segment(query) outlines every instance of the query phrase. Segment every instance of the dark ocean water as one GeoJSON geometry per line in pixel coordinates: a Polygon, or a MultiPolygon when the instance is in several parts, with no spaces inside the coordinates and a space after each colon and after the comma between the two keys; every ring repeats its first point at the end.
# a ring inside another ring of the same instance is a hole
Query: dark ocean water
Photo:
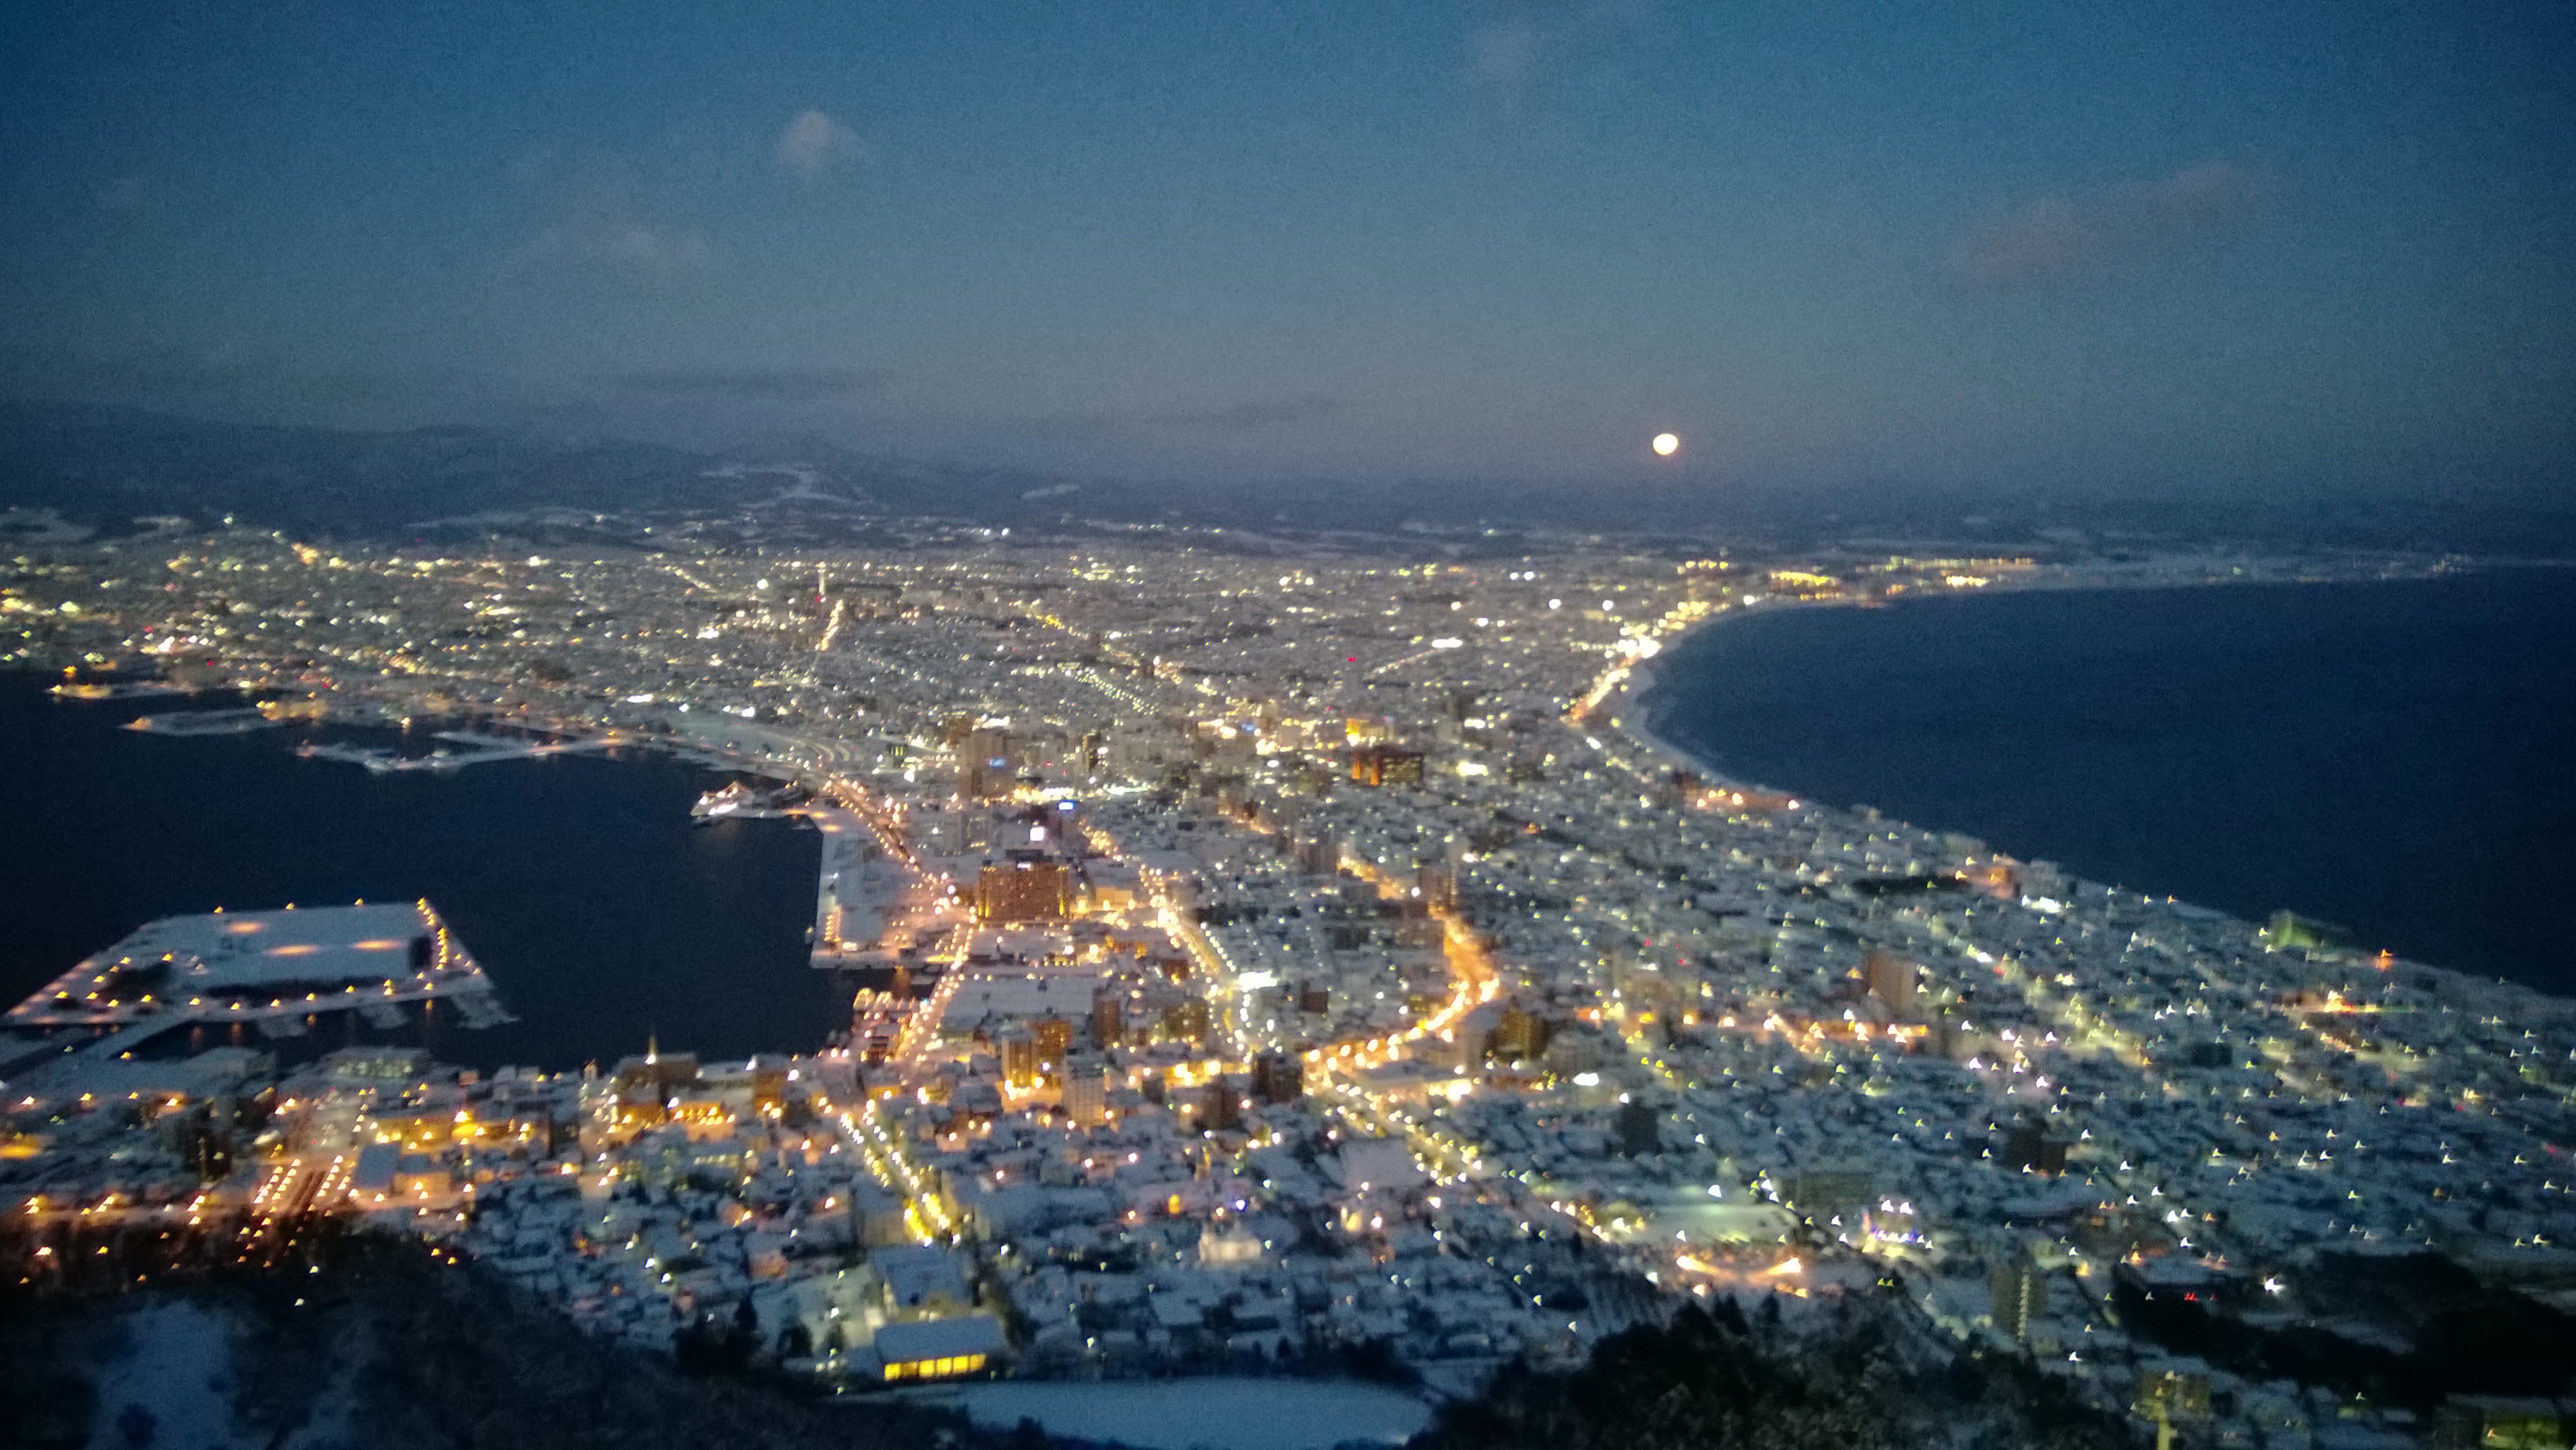
{"type": "Polygon", "coordinates": [[[1678,648],[1644,707],[1665,737],[1728,775],[1979,837],[2011,855],[2057,861],[2082,876],[2256,917],[2283,906],[2347,926],[2370,948],[2576,994],[2576,571],[2525,571],[2410,582],[2006,594],[1907,601],[1888,608],[1787,610],[1720,623],[1678,648]]]}
{"type": "MultiPolygon", "coordinates": [[[[442,1025],[432,1045],[443,1059],[469,1064],[531,1063],[559,1070],[640,1050],[655,1029],[666,1047],[722,1056],[813,1048],[845,1021],[846,999],[805,961],[819,858],[817,837],[786,822],[737,822],[694,829],[686,811],[698,793],[725,778],[652,751],[494,763],[447,773],[370,774],[352,765],[296,759],[291,747],[305,737],[396,744],[394,731],[269,729],[246,735],[176,738],[114,728],[171,702],[62,703],[41,693],[48,680],[2,673],[0,678],[0,997],[11,1005],[76,961],[154,917],[211,910],[429,898],[488,972],[521,1022],[473,1033],[442,1025]]],[[[326,1020],[314,1033],[323,1046],[338,1046],[349,1026],[326,1020]]]]}

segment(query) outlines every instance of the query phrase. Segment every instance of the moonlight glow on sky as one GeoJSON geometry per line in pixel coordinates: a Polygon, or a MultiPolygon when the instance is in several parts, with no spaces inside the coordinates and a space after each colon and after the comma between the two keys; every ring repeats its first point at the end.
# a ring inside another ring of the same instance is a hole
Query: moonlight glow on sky
{"type": "Polygon", "coordinates": [[[2003,7],[1432,0],[1420,5],[1159,7],[1101,3],[331,8],[145,0],[29,8],[0,61],[0,392],[246,418],[368,426],[515,422],[702,443],[808,437],[913,458],[1196,478],[1489,479],[1572,486],[1647,472],[1717,485],[2042,488],[2180,480],[2236,492],[2563,484],[2576,436],[2576,13],[2560,0],[2306,6],[2003,7]],[[1628,441],[1667,428],[1726,448],[1646,458],[1628,441]]]}

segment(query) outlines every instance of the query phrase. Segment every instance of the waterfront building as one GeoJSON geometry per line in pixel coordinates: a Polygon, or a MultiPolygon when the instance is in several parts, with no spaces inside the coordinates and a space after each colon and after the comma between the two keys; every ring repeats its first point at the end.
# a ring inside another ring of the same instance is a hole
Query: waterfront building
{"type": "Polygon", "coordinates": [[[9,1011],[1,1026],[22,1031],[82,1030],[108,1033],[113,1057],[181,1025],[251,1025],[271,1039],[302,1037],[322,1014],[358,1011],[399,1021],[403,1004],[450,1003],[469,1028],[510,1020],[489,980],[432,907],[422,901],[170,917],[149,922],[107,949],[83,960],[9,1011]]]}

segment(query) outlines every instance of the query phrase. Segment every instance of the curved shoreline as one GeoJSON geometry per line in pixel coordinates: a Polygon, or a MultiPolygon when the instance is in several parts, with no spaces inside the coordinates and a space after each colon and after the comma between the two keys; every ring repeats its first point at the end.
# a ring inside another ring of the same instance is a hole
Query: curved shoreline
{"type": "MultiPolygon", "coordinates": [[[[1632,664],[1628,678],[1612,689],[1592,712],[1644,753],[1671,768],[1692,771],[1711,783],[1735,789],[1798,795],[1793,788],[1735,778],[1655,729],[1653,693],[1664,683],[1665,668],[1674,654],[1727,622],[1792,610],[1895,608],[1933,598],[1960,600],[2032,593],[2101,593],[2394,583],[2421,583],[2523,570],[2576,570],[2576,560],[2437,561],[2418,572],[2344,576],[2307,573],[2270,573],[2194,579],[2105,575],[2045,576],[1964,592],[1891,601],[1866,601],[1841,597],[1829,599],[1773,599],[1721,609],[1662,642],[1657,654],[1632,664]]],[[[1868,809],[1867,803],[1853,802],[1839,808],[1868,809]]]]}
{"type": "Polygon", "coordinates": [[[1781,601],[1721,610],[1678,633],[1654,655],[1631,666],[1628,677],[1611,690],[1594,713],[1643,754],[1671,770],[1689,771],[1711,784],[1729,789],[1796,794],[1780,787],[1733,777],[1675,742],[1656,728],[1654,693],[1665,685],[1665,671],[1674,654],[1726,623],[1787,610],[1861,608],[1859,602],[1841,599],[1821,601],[1781,601]]]}
{"type": "MultiPolygon", "coordinates": [[[[2258,872],[2227,872],[2226,884],[2179,888],[2178,881],[2196,879],[2167,857],[2105,863],[2086,849],[2086,818],[2076,815],[2039,832],[2055,841],[2038,852],[2061,860],[2068,885],[2150,893],[2202,911],[2257,923],[2274,907],[2351,921],[2366,934],[2416,939],[2414,952],[2399,949],[2406,964],[2445,972],[2469,983],[2510,983],[2557,1001],[2576,993],[2507,937],[2494,941],[2445,923],[2438,913],[2418,920],[2403,913],[2382,920],[2297,874],[2275,877],[2258,872]],[[2211,896],[2236,898],[2224,907],[2197,905],[2211,896]]],[[[1669,668],[1674,653],[1729,617],[1781,608],[1861,608],[1863,601],[1772,601],[1724,610],[1685,629],[1606,696],[1595,718],[1636,751],[1639,773],[1658,777],[1665,768],[1693,771],[1707,784],[1728,790],[1759,791],[1785,798],[1792,808],[1879,819],[1881,810],[1860,793],[1850,800],[1827,800],[1796,788],[1760,784],[1681,743],[1670,731],[1682,702],[1659,692],[1678,683],[1669,668]]],[[[2000,819],[1934,803],[1945,797],[1979,798],[1992,792],[1965,785],[1946,791],[1917,792],[1916,813],[1885,812],[1884,820],[1923,832],[1962,831],[2002,855],[2031,859],[2015,846],[2036,829],[2006,791],[2000,797],[2000,819]],[[1963,816],[1987,822],[1981,827],[1951,825],[1963,816]]],[[[2525,568],[2451,566],[2436,570],[2360,577],[2228,579],[2208,583],[2341,584],[2463,583],[2481,576],[2529,576],[2525,568]]],[[[2102,593],[2139,588],[2179,590],[2208,586],[2191,581],[2044,580],[1988,594],[2034,589],[2102,593]]],[[[2529,639],[2517,634],[2513,649],[2529,648],[2529,639]]]]}

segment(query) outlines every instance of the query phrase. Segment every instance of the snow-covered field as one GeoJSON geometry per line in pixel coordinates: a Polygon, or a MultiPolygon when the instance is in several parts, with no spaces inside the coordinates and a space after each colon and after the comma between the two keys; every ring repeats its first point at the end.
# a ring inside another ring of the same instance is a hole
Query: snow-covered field
{"type": "Polygon", "coordinates": [[[144,1442],[213,1449],[251,1443],[247,1432],[237,1429],[231,1397],[232,1338],[238,1328],[230,1315],[183,1299],[150,1304],[126,1315],[122,1324],[128,1350],[98,1367],[98,1410],[91,1444],[104,1448],[144,1442]],[[120,1419],[136,1417],[138,1411],[149,1420],[135,1419],[140,1441],[119,1424],[120,1419]]]}

